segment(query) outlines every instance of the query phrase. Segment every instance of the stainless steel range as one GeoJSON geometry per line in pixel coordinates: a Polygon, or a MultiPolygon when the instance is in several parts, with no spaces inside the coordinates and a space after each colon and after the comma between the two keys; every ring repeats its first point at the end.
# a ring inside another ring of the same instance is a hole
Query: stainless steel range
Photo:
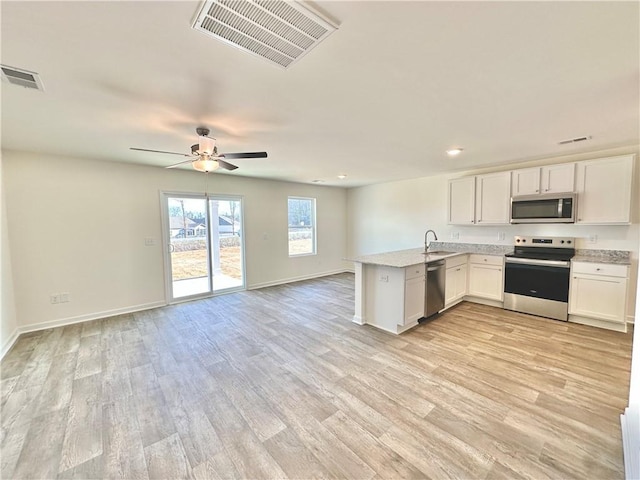
{"type": "Polygon", "coordinates": [[[568,321],[568,305],[570,270],[570,260],[575,254],[575,239],[570,237],[534,237],[516,236],[514,240],[515,246],[514,253],[505,255],[504,309],[512,310],[565,321],[568,321]]]}

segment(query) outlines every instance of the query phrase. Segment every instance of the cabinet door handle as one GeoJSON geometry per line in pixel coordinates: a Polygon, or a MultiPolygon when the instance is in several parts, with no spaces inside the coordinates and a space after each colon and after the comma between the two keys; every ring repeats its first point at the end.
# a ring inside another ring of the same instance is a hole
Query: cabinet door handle
{"type": "Polygon", "coordinates": [[[596,268],[596,271],[601,271],[601,268],[596,268]]]}
{"type": "Polygon", "coordinates": [[[488,262],[487,261],[486,257],[484,260],[483,258],[484,262],[488,262]]]}
{"type": "Polygon", "coordinates": [[[460,271],[462,269],[459,268],[457,269],[456,270],[456,271],[460,271]]]}

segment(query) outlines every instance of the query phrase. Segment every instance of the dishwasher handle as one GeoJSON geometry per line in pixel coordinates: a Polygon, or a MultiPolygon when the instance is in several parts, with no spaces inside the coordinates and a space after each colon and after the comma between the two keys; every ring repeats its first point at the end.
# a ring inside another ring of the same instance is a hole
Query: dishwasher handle
{"type": "Polygon", "coordinates": [[[432,272],[437,270],[440,269],[445,266],[445,262],[443,261],[437,261],[439,262],[435,262],[427,264],[426,272],[432,272]]]}

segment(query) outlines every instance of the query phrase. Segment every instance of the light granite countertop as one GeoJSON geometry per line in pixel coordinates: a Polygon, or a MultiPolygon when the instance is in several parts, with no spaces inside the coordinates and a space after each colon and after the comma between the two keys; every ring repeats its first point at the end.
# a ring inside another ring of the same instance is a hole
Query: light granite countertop
{"type": "Polygon", "coordinates": [[[572,259],[573,262],[580,262],[599,263],[623,265],[631,265],[631,260],[630,256],[631,252],[627,251],[613,250],[596,250],[578,249],[575,256],[572,259]]]}
{"type": "Polygon", "coordinates": [[[360,263],[401,268],[422,263],[427,263],[452,257],[457,255],[473,253],[496,255],[502,255],[514,251],[512,246],[482,244],[469,244],[438,242],[435,241],[430,243],[429,251],[445,251],[451,253],[441,254],[435,254],[423,255],[424,248],[418,248],[373,254],[355,257],[348,260],[360,263]]]}
{"type": "MultiPolygon", "coordinates": [[[[514,247],[510,245],[474,244],[442,242],[432,241],[428,250],[451,252],[446,254],[437,254],[423,255],[424,248],[417,248],[360,256],[346,260],[360,263],[401,268],[448,258],[462,254],[502,255],[513,252],[514,247]]],[[[587,262],[626,265],[631,265],[630,251],[578,249],[572,260],[576,262],[587,262]]]]}

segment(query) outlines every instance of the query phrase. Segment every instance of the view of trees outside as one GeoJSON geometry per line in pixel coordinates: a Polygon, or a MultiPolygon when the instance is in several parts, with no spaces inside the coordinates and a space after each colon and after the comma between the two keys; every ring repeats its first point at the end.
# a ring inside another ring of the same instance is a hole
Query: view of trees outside
{"type": "Polygon", "coordinates": [[[289,255],[293,255],[310,254],[315,253],[315,237],[314,233],[315,225],[315,199],[311,198],[288,197],[288,225],[289,247],[289,255]]]}
{"type": "MultiPolygon", "coordinates": [[[[208,266],[206,236],[207,223],[205,199],[170,198],[168,204],[171,227],[171,253],[172,275],[173,281],[204,277],[208,276],[208,266]]],[[[220,225],[220,267],[222,274],[240,280],[242,279],[242,271],[240,237],[240,201],[212,200],[218,202],[218,215],[223,218],[224,225],[220,225]]]]}

